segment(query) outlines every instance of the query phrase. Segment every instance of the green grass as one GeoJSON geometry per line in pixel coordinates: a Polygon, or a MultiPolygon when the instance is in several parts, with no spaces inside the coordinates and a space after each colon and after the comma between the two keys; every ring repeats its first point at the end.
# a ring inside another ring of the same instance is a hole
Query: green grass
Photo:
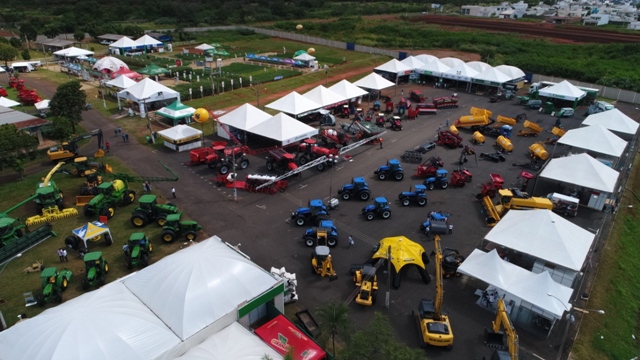
{"type": "MultiPolygon", "coordinates": [[[[48,81],[59,85],[68,82],[72,80],[78,80],[78,77],[70,76],[65,73],[49,70],[45,68],[38,68],[38,70],[33,72],[29,73],[29,77],[48,81]]],[[[28,87],[28,78],[25,82],[28,87]]]]}

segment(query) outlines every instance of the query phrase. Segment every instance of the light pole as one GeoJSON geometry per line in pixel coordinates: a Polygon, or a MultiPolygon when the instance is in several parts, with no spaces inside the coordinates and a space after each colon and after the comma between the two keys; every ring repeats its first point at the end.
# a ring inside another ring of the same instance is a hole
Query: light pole
{"type": "Polygon", "coordinates": [[[332,187],[333,171],[334,173],[333,166],[334,168],[338,161],[338,155],[335,155],[331,154],[327,156],[328,158],[327,162],[332,169],[330,171],[330,178],[329,201],[328,199],[329,205],[331,205],[332,195],[332,187]]]}
{"type": "Polygon", "coordinates": [[[12,261],[13,259],[18,258],[22,256],[22,253],[21,253],[16,254],[16,255],[5,262],[1,270],[0,268],[0,273],[2,273],[8,264],[8,263],[12,261]]]}

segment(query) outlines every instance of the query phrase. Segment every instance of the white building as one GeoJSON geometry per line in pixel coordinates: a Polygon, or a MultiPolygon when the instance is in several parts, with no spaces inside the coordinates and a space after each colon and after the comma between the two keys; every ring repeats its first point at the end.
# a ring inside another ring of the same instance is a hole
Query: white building
{"type": "Polygon", "coordinates": [[[610,19],[609,15],[605,14],[592,14],[583,18],[583,25],[588,26],[599,26],[608,24],[610,19]]]}

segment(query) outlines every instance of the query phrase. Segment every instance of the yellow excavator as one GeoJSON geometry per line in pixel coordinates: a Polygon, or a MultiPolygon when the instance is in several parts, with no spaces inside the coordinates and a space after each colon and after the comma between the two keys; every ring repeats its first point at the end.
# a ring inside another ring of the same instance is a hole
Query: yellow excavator
{"type": "Polygon", "coordinates": [[[443,285],[442,264],[443,256],[440,244],[440,239],[439,235],[435,235],[434,241],[435,247],[435,273],[436,287],[435,302],[430,299],[421,299],[417,313],[413,310],[413,314],[417,321],[421,337],[422,344],[439,347],[445,347],[450,350],[453,345],[454,338],[448,316],[442,313],[443,293],[443,285]]]}
{"type": "Polygon", "coordinates": [[[312,253],[311,260],[312,270],[314,274],[317,274],[323,277],[328,276],[331,282],[332,281],[337,279],[337,275],[333,267],[332,261],[332,257],[330,254],[330,250],[328,246],[317,246],[312,253]]]}
{"type": "Polygon", "coordinates": [[[371,306],[375,304],[378,290],[378,285],[376,273],[376,267],[367,264],[355,271],[353,278],[356,287],[359,287],[358,292],[355,298],[355,303],[366,306],[371,306]]]}
{"type": "Polygon", "coordinates": [[[46,152],[50,160],[55,162],[75,158],[78,154],[78,148],[77,143],[82,140],[96,136],[98,140],[98,149],[94,155],[96,158],[105,156],[103,148],[103,134],[100,128],[87,133],[75,136],[68,141],[63,143],[59,146],[52,147],[46,152]]]}
{"type": "Polygon", "coordinates": [[[498,204],[495,206],[489,196],[479,197],[486,212],[486,219],[487,225],[491,227],[495,226],[500,219],[504,216],[509,209],[518,209],[522,210],[535,209],[544,209],[553,210],[553,203],[548,199],[544,197],[531,197],[528,193],[515,189],[501,189],[497,191],[501,199],[498,204]]]}
{"type": "Polygon", "coordinates": [[[499,297],[497,304],[496,318],[492,323],[493,332],[490,332],[485,328],[484,340],[486,345],[491,348],[495,349],[495,350],[490,360],[518,360],[519,356],[519,345],[518,336],[509,318],[503,299],[499,297]],[[507,337],[507,351],[505,351],[504,340],[505,333],[507,337]],[[504,333],[502,330],[504,327],[504,333]]]}

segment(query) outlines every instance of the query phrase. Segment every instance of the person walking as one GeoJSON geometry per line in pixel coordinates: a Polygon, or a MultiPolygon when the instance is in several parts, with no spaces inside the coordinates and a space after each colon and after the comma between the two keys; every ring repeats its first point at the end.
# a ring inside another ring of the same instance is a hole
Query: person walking
{"type": "Polygon", "coordinates": [[[173,198],[176,198],[176,191],[175,187],[172,187],[171,191],[172,193],[173,198]]]}
{"type": "Polygon", "coordinates": [[[405,90],[401,89],[401,96],[404,97],[404,91],[405,90]]]}
{"type": "Polygon", "coordinates": [[[68,262],[68,253],[66,249],[64,248],[60,249],[62,250],[62,258],[64,262],[68,262]]]}
{"type": "Polygon", "coordinates": [[[60,262],[63,262],[64,260],[62,252],[62,248],[59,248],[57,251],[57,252],[60,262]]]}
{"type": "Polygon", "coordinates": [[[449,224],[448,230],[448,234],[452,234],[453,230],[453,224],[449,224]]]}
{"type": "Polygon", "coordinates": [[[380,149],[383,149],[383,138],[379,138],[380,149]]]}
{"type": "Polygon", "coordinates": [[[105,144],[105,149],[108,154],[110,150],[110,145],[109,141],[106,141],[105,144]]]}
{"type": "Polygon", "coordinates": [[[351,235],[349,235],[348,240],[348,248],[351,248],[355,243],[351,235]]]}
{"type": "Polygon", "coordinates": [[[127,134],[123,133],[122,132],[121,137],[124,143],[125,141],[126,143],[126,135],[127,134]]]}
{"type": "Polygon", "coordinates": [[[127,142],[128,144],[129,140],[129,135],[127,134],[125,134],[125,142],[127,142]]]}

